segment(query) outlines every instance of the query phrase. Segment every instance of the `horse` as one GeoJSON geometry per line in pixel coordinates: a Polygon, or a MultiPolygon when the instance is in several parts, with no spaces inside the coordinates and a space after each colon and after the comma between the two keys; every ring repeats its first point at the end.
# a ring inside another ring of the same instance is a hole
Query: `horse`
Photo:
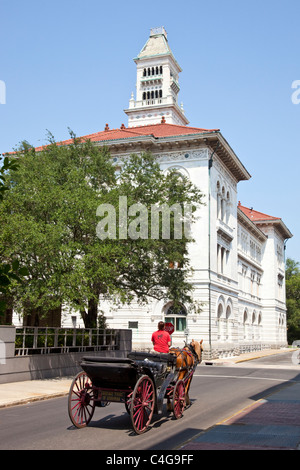
{"type": "MultiPolygon", "coordinates": [[[[189,389],[192,381],[193,373],[197,364],[201,363],[202,357],[203,345],[202,347],[203,339],[199,342],[192,339],[191,343],[187,345],[182,349],[173,347],[174,348],[170,348],[169,353],[176,355],[176,369],[179,370],[178,380],[183,380],[185,384],[185,407],[190,405],[189,393],[189,389]]],[[[171,405],[169,397],[167,403],[167,410],[171,412],[171,405]]]]}

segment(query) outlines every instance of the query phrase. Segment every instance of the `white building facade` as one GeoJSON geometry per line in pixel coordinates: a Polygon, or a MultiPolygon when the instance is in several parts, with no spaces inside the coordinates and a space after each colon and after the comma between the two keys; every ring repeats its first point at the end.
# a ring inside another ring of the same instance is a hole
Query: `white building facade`
{"type": "MultiPolygon", "coordinates": [[[[190,250],[194,273],[193,280],[195,300],[199,300],[203,306],[200,315],[190,314],[183,309],[183,315],[175,319],[170,310],[171,304],[153,303],[143,313],[137,305],[124,310],[125,318],[135,318],[133,337],[137,347],[145,348],[150,346],[149,340],[158,320],[170,320],[174,323],[173,344],[180,345],[188,337],[202,339],[213,355],[232,355],[238,352],[274,346],[285,346],[287,341],[284,273],[284,257],[285,241],[292,236],[281,220],[243,207],[237,200],[238,181],[248,180],[250,176],[219,131],[204,131],[201,135],[183,136],[164,138],[168,143],[168,151],[163,150],[163,144],[151,150],[161,163],[161,169],[176,168],[191,179],[206,196],[206,206],[201,208],[198,221],[194,228],[194,236],[196,243],[191,246],[190,250]],[[172,144],[178,151],[171,151],[172,144]]],[[[188,122],[184,114],[183,105],[178,106],[179,76],[181,69],[169,48],[165,28],[152,29],[148,41],[136,59],[137,68],[136,101],[132,95],[127,111],[129,127],[165,122],[176,125],[187,126],[188,122]]],[[[120,313],[111,316],[111,322],[121,328],[120,313]]]]}
{"type": "MultiPolygon", "coordinates": [[[[190,179],[202,192],[206,204],[199,209],[199,217],[193,227],[193,236],[196,242],[190,244],[190,256],[194,273],[190,281],[194,286],[194,300],[202,303],[201,313],[197,314],[187,311],[183,305],[182,310],[177,316],[172,311],[172,302],[150,301],[145,308],[135,303],[118,309],[112,303],[100,304],[110,328],[132,328],[134,349],[151,349],[151,334],[156,330],[158,321],[171,321],[175,328],[172,338],[173,346],[183,346],[185,340],[204,340],[204,347],[211,357],[229,356],[242,352],[271,347],[278,347],[287,345],[286,324],[284,250],[286,240],[293,236],[281,220],[244,207],[238,201],[238,182],[250,179],[250,175],[219,130],[189,127],[182,105],[178,106],[179,76],[181,70],[169,46],[165,28],[151,29],[149,39],[135,60],[137,67],[136,98],[133,93],[125,112],[128,117],[128,127],[122,124],[120,128],[110,130],[107,124],[104,131],[88,136],[96,145],[109,147],[114,162],[133,153],[152,152],[160,163],[162,171],[175,168],[190,179]]],[[[83,325],[82,320],[74,314],[72,323],[70,315],[63,318],[63,326],[83,325]]]]}

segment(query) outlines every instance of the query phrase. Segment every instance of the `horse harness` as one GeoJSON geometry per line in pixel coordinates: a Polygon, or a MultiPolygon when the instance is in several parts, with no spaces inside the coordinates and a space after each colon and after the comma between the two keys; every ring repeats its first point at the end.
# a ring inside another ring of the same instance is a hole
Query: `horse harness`
{"type": "Polygon", "coordinates": [[[183,365],[180,366],[179,371],[184,371],[184,370],[188,371],[189,369],[186,355],[183,353],[185,353],[189,356],[194,360],[194,367],[196,366],[199,361],[196,353],[194,349],[191,345],[186,345],[183,349],[177,348],[171,348],[173,349],[168,352],[176,354],[177,351],[178,353],[176,357],[181,356],[183,365]]]}

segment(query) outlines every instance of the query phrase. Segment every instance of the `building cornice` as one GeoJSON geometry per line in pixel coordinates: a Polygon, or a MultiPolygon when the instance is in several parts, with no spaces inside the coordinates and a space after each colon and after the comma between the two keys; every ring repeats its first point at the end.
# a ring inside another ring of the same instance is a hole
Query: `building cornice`
{"type": "MultiPolygon", "coordinates": [[[[173,111],[182,123],[181,125],[188,125],[189,123],[188,119],[186,117],[183,113],[182,111],[176,103],[166,103],[162,104],[159,104],[147,105],[147,107],[136,107],[124,109],[125,114],[129,117],[131,116],[129,115],[138,115],[142,113],[146,113],[153,112],[156,110],[158,110],[162,112],[166,115],[168,111],[169,110],[173,111]]],[[[135,127],[131,127],[129,128],[133,128],[135,127]]]]}
{"type": "Polygon", "coordinates": [[[238,256],[238,260],[239,259],[242,261],[240,262],[246,263],[256,269],[261,274],[263,274],[263,268],[261,265],[261,264],[254,260],[250,257],[245,254],[244,254],[239,248],[237,252],[238,256]]]}
{"type": "Polygon", "coordinates": [[[230,171],[237,181],[246,180],[250,180],[251,176],[239,159],[231,147],[223,136],[219,130],[209,135],[205,136],[205,140],[206,144],[210,146],[213,152],[215,152],[230,171]]]}
{"type": "Polygon", "coordinates": [[[279,234],[284,238],[282,239],[289,239],[293,237],[293,235],[283,222],[282,219],[278,218],[279,219],[267,220],[269,219],[264,220],[260,220],[254,223],[258,226],[265,227],[268,225],[270,226],[270,225],[274,227],[279,234]]]}
{"type": "MultiPolygon", "coordinates": [[[[197,133],[164,136],[160,137],[156,137],[152,134],[127,137],[125,138],[108,140],[96,142],[97,145],[109,147],[112,153],[138,152],[147,150],[154,153],[160,151],[169,151],[187,148],[196,148],[205,145],[216,151],[217,155],[233,176],[236,181],[249,180],[251,176],[241,162],[224,138],[218,130],[216,131],[204,131],[197,133]]],[[[134,127],[130,129],[134,130],[134,127]]]]}

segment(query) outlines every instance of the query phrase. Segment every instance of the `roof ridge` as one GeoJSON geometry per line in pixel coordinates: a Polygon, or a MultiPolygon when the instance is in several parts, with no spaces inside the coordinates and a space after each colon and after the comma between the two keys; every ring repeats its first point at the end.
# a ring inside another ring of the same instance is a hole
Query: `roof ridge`
{"type": "MultiPolygon", "coordinates": [[[[174,137],[191,135],[199,133],[220,131],[217,129],[208,129],[168,123],[162,123],[150,124],[131,127],[125,127],[123,123],[120,128],[110,129],[107,123],[104,130],[80,136],[74,136],[80,143],[88,140],[95,142],[99,141],[114,140],[127,139],[131,137],[150,136],[157,138],[174,137]]],[[[69,138],[67,139],[61,139],[57,141],[57,145],[68,145],[73,142],[73,138],[69,138]]],[[[46,143],[35,148],[36,151],[40,151],[48,147],[50,143],[46,143]]],[[[11,154],[16,152],[8,152],[11,154]]]]}
{"type": "Polygon", "coordinates": [[[197,130],[209,130],[207,131],[216,130],[220,130],[218,129],[212,129],[202,128],[191,126],[177,124],[167,123],[157,123],[153,124],[146,124],[138,126],[134,126],[127,129],[134,129],[138,128],[142,129],[146,127],[154,127],[163,125],[164,126],[169,126],[179,128],[197,130]]]}

